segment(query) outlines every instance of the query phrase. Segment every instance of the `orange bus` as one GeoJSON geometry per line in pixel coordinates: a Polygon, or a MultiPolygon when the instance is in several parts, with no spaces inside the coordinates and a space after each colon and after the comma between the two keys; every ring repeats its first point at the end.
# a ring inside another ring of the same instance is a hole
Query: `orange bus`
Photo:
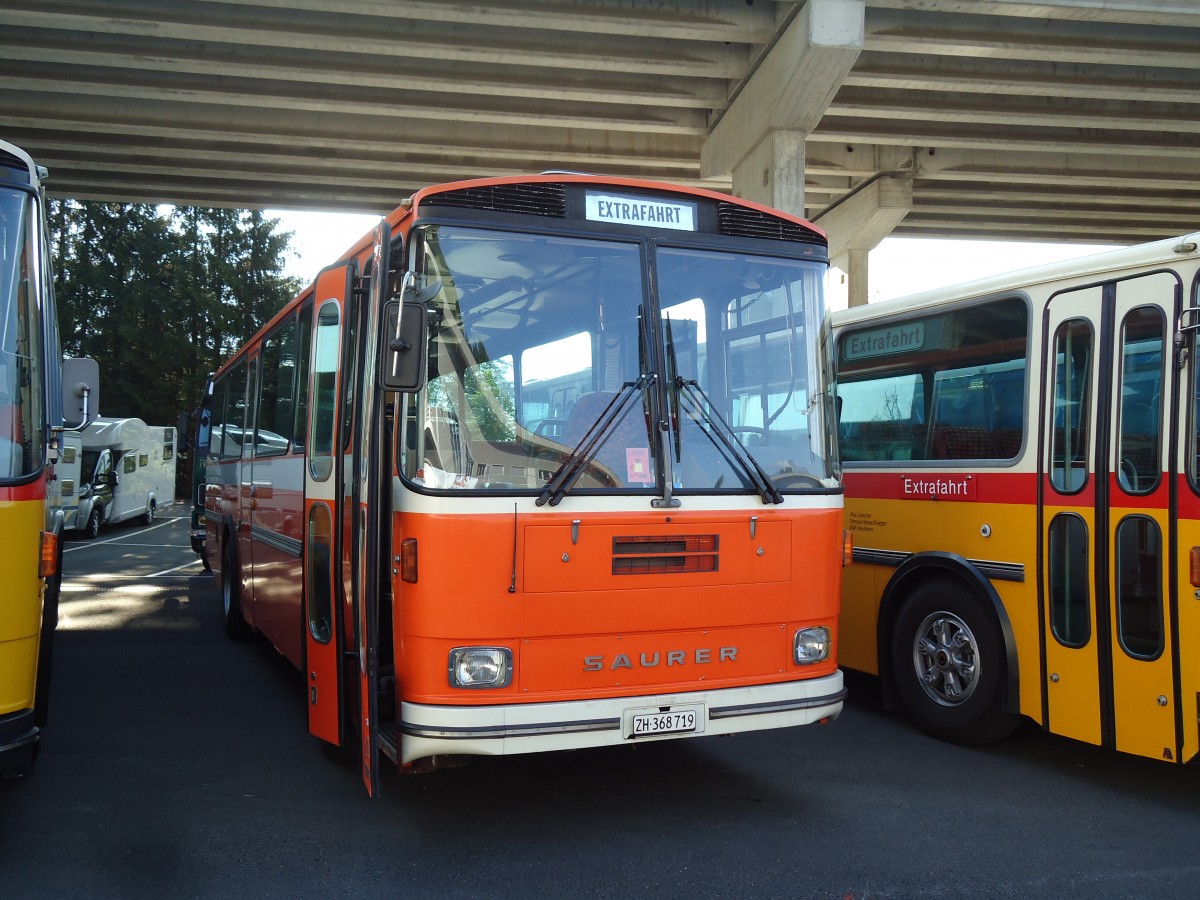
{"type": "Polygon", "coordinates": [[[0,568],[5,582],[0,600],[0,775],[19,776],[29,772],[38,750],[39,730],[46,722],[53,632],[56,625],[60,582],[62,512],[53,478],[53,456],[61,426],[61,357],[55,308],[41,170],[23,150],[0,140],[0,568]]]}
{"type": "Polygon", "coordinates": [[[730,733],[829,721],[842,709],[843,686],[835,655],[843,547],[842,496],[832,445],[823,278],[828,263],[825,235],[805,221],[720,194],[650,182],[555,173],[447,184],[418,191],[288,305],[214,375],[208,419],[204,551],[219,584],[229,632],[259,631],[305,674],[310,733],[361,758],[367,790],[376,792],[380,752],[404,771],[423,771],[466,758],[730,733]]]}
{"type": "Polygon", "coordinates": [[[1027,716],[1052,733],[1156,759],[1192,763],[1200,753],[1200,399],[1195,342],[1200,320],[1200,233],[839,312],[834,315],[842,461],[855,563],[844,580],[842,663],[881,676],[886,701],[904,707],[921,727],[942,738],[971,744],[998,739],[1027,716]]]}

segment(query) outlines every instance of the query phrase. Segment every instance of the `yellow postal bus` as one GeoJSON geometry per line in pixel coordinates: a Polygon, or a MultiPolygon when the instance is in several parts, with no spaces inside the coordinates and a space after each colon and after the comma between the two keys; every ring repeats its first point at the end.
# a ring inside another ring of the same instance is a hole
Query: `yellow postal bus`
{"type": "Polygon", "coordinates": [[[1189,762],[1200,754],[1200,401],[1195,338],[1200,324],[1200,233],[845,311],[834,315],[840,435],[848,526],[854,533],[854,561],[844,580],[841,663],[881,676],[886,701],[902,706],[928,733],[966,744],[994,740],[1008,733],[1024,715],[1055,734],[1158,759],[1189,762]]]}
{"type": "Polygon", "coordinates": [[[60,576],[62,515],[52,474],[51,446],[62,424],[60,392],[61,364],[39,169],[25,152],[0,140],[0,572],[5,582],[0,593],[0,775],[24,775],[36,755],[39,727],[45,724],[49,682],[51,637],[56,622],[60,576]]]}

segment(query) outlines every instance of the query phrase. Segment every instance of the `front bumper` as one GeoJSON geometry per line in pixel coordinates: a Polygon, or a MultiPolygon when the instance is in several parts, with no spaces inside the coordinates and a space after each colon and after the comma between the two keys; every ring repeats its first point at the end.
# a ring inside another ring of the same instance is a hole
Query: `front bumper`
{"type": "Polygon", "coordinates": [[[841,671],[822,678],[750,687],[554,703],[522,704],[491,706],[436,706],[401,703],[400,762],[405,763],[438,755],[503,755],[607,746],[653,740],[676,739],[805,725],[836,718],[841,712],[846,694],[841,671]],[[676,707],[698,710],[696,731],[637,737],[630,735],[631,714],[648,710],[666,710],[676,707]]]}

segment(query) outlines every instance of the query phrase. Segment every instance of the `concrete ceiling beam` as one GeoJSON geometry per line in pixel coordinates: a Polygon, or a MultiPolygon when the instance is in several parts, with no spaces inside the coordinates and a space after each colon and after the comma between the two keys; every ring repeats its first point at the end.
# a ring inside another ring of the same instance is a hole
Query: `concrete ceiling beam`
{"type": "Polygon", "coordinates": [[[829,103],[854,64],[862,47],[864,6],[862,0],[809,0],[796,15],[715,125],[701,152],[701,172],[706,176],[720,176],[733,172],[770,132],[776,131],[809,132],[819,123],[829,103]]]}

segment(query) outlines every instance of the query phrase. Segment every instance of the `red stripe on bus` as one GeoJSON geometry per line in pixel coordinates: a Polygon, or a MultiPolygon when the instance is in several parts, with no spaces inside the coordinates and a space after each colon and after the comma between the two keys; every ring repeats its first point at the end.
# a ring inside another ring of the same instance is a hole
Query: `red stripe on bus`
{"type": "Polygon", "coordinates": [[[0,502],[21,502],[46,500],[46,483],[44,477],[27,484],[12,486],[0,486],[0,502]]]}
{"type": "Polygon", "coordinates": [[[888,472],[844,472],[844,481],[848,498],[927,500],[939,502],[958,502],[1032,504],[1036,502],[1037,477],[1034,473],[950,471],[923,471],[914,469],[888,472]]]}

